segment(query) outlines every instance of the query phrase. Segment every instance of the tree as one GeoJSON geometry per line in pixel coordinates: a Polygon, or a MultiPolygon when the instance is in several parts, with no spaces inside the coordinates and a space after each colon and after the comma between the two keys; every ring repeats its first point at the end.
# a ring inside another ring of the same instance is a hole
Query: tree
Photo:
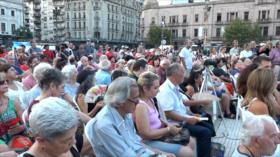
{"type": "Polygon", "coordinates": [[[261,29],[258,24],[250,24],[249,22],[240,20],[236,20],[232,22],[227,26],[225,28],[224,37],[226,40],[227,44],[231,44],[233,40],[238,40],[240,46],[243,46],[243,44],[247,43],[253,40],[257,42],[259,42],[262,40],[261,29]]]}
{"type": "Polygon", "coordinates": [[[170,45],[171,31],[169,30],[164,28],[160,28],[162,27],[152,25],[150,28],[150,29],[148,33],[148,38],[149,44],[153,45],[155,47],[159,46],[160,44],[161,46],[161,42],[162,38],[166,40],[168,45],[169,43],[170,45]]]}
{"type": "Polygon", "coordinates": [[[16,29],[15,33],[17,38],[25,40],[28,40],[33,38],[33,34],[32,33],[28,27],[20,26],[22,27],[18,27],[20,28],[16,29]]]}

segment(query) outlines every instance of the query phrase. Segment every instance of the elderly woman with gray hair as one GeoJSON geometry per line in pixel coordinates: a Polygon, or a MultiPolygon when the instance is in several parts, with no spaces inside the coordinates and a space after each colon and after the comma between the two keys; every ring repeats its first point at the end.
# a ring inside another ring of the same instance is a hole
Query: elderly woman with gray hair
{"type": "Polygon", "coordinates": [[[40,101],[39,105],[34,106],[33,111],[30,115],[29,120],[31,131],[35,138],[35,142],[30,149],[26,152],[20,155],[20,157],[78,157],[80,156],[77,150],[73,146],[75,143],[75,133],[77,129],[78,117],[76,111],[72,108],[71,108],[67,102],[59,98],[50,97],[40,101]]]}
{"type": "Polygon", "coordinates": [[[274,154],[276,155],[274,156],[279,156],[279,152],[275,153],[278,144],[280,144],[279,135],[279,130],[275,122],[270,116],[266,115],[254,115],[250,112],[248,111],[244,111],[243,115],[242,113],[243,123],[241,133],[241,142],[233,154],[232,157],[255,157],[270,156],[274,154]]]}
{"type": "Polygon", "coordinates": [[[77,69],[75,66],[76,65],[67,65],[63,67],[62,72],[66,78],[65,85],[64,84],[64,89],[65,93],[69,94],[71,97],[75,97],[76,95],[77,90],[79,86],[79,85],[76,80],[77,74],[78,74],[77,69]]]}
{"type": "Polygon", "coordinates": [[[119,77],[111,83],[104,98],[105,106],[96,116],[96,117],[90,120],[86,126],[85,131],[88,138],[95,152],[96,156],[105,156],[116,157],[123,156],[127,157],[138,156],[149,156],[155,154],[153,150],[147,149],[141,141],[140,137],[136,134],[134,125],[131,113],[134,113],[135,108],[139,101],[138,98],[139,92],[137,84],[135,80],[131,78],[127,77],[119,77]]]}

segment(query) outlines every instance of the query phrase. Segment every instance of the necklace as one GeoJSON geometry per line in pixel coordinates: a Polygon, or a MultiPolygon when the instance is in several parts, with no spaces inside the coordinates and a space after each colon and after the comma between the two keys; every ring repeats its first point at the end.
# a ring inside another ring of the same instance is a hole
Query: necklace
{"type": "Polygon", "coordinates": [[[243,145],[244,149],[245,147],[246,149],[250,154],[251,157],[255,157],[253,153],[247,146],[243,145]]]}

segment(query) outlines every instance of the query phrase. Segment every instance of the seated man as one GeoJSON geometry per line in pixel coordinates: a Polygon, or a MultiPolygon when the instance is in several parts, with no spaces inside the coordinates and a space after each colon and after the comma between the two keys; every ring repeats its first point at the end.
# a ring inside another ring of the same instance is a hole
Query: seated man
{"type": "Polygon", "coordinates": [[[279,132],[277,126],[274,121],[270,116],[266,115],[254,115],[249,112],[250,115],[245,119],[243,123],[242,128],[241,142],[233,154],[232,157],[253,157],[270,156],[274,154],[278,156],[279,152],[276,154],[275,152],[277,148],[277,145],[280,144],[279,136],[279,132]]]}
{"type": "Polygon", "coordinates": [[[190,132],[191,136],[197,137],[197,156],[202,157],[209,157],[210,155],[211,140],[211,136],[215,135],[214,129],[210,124],[199,121],[199,117],[188,115],[186,107],[183,102],[183,98],[179,91],[179,85],[183,82],[185,74],[185,70],[183,66],[177,63],[173,63],[166,71],[167,78],[165,82],[160,86],[160,91],[156,97],[159,103],[161,104],[162,108],[165,112],[166,116],[170,121],[174,122],[178,122],[182,123],[184,128],[187,128],[190,132]]]}
{"type": "Polygon", "coordinates": [[[104,98],[105,105],[101,111],[97,114],[95,118],[91,119],[86,125],[85,130],[87,136],[92,146],[96,156],[107,157],[107,156],[114,157],[118,157],[122,156],[126,157],[143,156],[149,156],[156,153],[149,149],[145,148],[140,138],[136,133],[131,113],[134,112],[135,108],[139,101],[138,99],[139,93],[138,87],[135,80],[133,78],[125,77],[119,77],[111,83],[104,98]]]}

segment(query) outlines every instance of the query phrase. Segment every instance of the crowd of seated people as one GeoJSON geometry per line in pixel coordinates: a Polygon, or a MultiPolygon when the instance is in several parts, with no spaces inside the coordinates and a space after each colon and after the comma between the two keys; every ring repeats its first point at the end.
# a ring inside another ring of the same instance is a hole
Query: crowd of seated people
{"type": "MultiPolygon", "coordinates": [[[[263,142],[274,142],[273,149],[262,152],[256,152],[256,144],[259,137],[269,135],[279,137],[279,133],[271,124],[272,120],[279,124],[280,110],[280,95],[277,89],[279,85],[278,74],[278,64],[279,56],[275,53],[280,51],[279,42],[276,43],[275,48],[265,48],[255,49],[253,42],[246,44],[243,50],[238,47],[238,41],[233,41],[233,48],[227,52],[227,48],[223,46],[219,49],[211,48],[211,56],[198,56],[191,49],[192,41],[188,40],[180,52],[170,49],[145,50],[141,44],[136,50],[123,47],[117,52],[108,45],[99,47],[98,52],[89,42],[79,45],[77,50],[70,42],[63,43],[57,51],[52,52],[46,44],[43,51],[36,46],[36,42],[32,40],[32,46],[28,51],[23,46],[9,52],[1,46],[0,55],[0,157],[20,155],[24,157],[54,156],[59,157],[98,156],[163,156],[210,157],[212,140],[216,135],[212,116],[213,96],[218,100],[222,110],[221,117],[235,119],[232,101],[236,95],[243,97],[242,107],[252,113],[251,120],[243,120],[244,126],[250,126],[252,122],[260,121],[261,133],[248,135],[252,142],[241,143],[236,151],[238,155],[244,153],[248,156],[267,155],[275,155],[274,149],[279,150],[277,140],[265,141],[263,142]],[[204,89],[208,90],[212,96],[208,98],[193,98],[204,89]],[[209,71],[212,82],[205,83],[209,71]],[[255,115],[266,115],[266,118],[259,118],[255,115]],[[179,137],[180,141],[171,141],[179,137]],[[268,51],[268,57],[263,55],[268,51]],[[210,65],[206,63],[211,59],[210,65]],[[206,84],[207,88],[201,87],[206,84]]],[[[244,127],[245,131],[254,127],[248,128],[244,127]]]]}

